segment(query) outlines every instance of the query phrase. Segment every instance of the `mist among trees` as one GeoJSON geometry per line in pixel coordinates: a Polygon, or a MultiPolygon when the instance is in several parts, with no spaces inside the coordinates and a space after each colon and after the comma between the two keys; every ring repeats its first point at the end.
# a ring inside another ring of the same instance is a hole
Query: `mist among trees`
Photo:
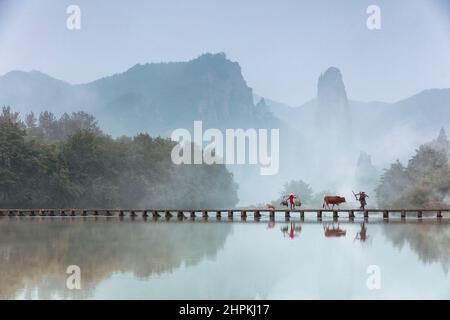
{"type": "Polygon", "coordinates": [[[115,139],[102,133],[94,117],[82,112],[63,114],[58,120],[51,112],[42,112],[37,119],[34,114],[25,115],[25,121],[8,107],[4,107],[0,119],[0,206],[4,208],[22,207],[34,208],[57,207],[126,207],[130,208],[143,207],[231,207],[237,204],[237,187],[231,174],[224,165],[173,165],[170,154],[175,143],[167,139],[151,137],[147,134],[139,134],[133,137],[122,137],[115,139]]]}
{"type": "Polygon", "coordinates": [[[450,153],[450,144],[444,130],[442,129],[437,139],[429,143],[422,145],[417,149],[415,154],[408,162],[406,166],[398,161],[394,163],[382,174],[380,183],[376,189],[376,193],[379,206],[388,207],[404,207],[439,208],[448,207],[450,203],[450,167],[448,157],[450,153]]]}

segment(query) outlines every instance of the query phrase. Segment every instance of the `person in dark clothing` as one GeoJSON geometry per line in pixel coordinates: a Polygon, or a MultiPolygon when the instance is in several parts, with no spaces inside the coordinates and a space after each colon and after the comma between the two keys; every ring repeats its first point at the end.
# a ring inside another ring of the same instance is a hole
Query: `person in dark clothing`
{"type": "Polygon", "coordinates": [[[365,199],[369,197],[364,191],[358,192],[360,193],[355,194],[356,200],[358,200],[359,201],[361,206],[359,207],[363,210],[364,210],[367,203],[365,199]]]}

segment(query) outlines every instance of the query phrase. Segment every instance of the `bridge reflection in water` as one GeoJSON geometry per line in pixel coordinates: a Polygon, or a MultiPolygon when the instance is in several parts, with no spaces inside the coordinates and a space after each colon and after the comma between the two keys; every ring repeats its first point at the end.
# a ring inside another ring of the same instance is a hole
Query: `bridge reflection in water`
{"type": "Polygon", "coordinates": [[[221,219],[224,214],[231,220],[236,216],[240,216],[242,220],[246,220],[247,216],[251,215],[256,221],[266,214],[270,219],[274,219],[276,215],[284,215],[287,220],[293,215],[297,215],[303,220],[306,215],[316,217],[320,220],[326,214],[331,214],[336,219],[345,214],[350,219],[357,217],[362,217],[367,219],[371,216],[381,217],[388,220],[391,217],[399,217],[405,220],[409,215],[420,219],[424,217],[433,217],[440,219],[444,217],[444,214],[450,213],[450,209],[367,209],[363,210],[353,209],[292,209],[294,210],[282,209],[248,208],[234,209],[166,209],[157,208],[145,209],[83,209],[65,208],[63,209],[0,209],[0,216],[105,216],[110,217],[114,216],[123,217],[128,216],[133,218],[139,216],[143,218],[151,217],[154,219],[164,218],[169,219],[175,216],[181,220],[200,216],[205,219],[211,216],[221,219]]]}
{"type": "Polygon", "coordinates": [[[205,219],[200,215],[195,222],[189,219],[141,219],[140,213],[133,219],[126,211],[124,218],[83,216],[79,217],[0,217],[0,299],[22,298],[29,299],[75,298],[86,299],[124,298],[167,299],[223,299],[286,298],[286,294],[292,298],[443,298],[448,297],[450,256],[450,219],[422,219],[391,219],[387,221],[376,219],[333,220],[326,216],[319,224],[315,218],[299,221],[296,215],[287,222],[282,219],[270,219],[264,212],[259,223],[250,218],[248,224],[212,218],[205,219]],[[383,290],[371,291],[366,288],[366,266],[376,264],[383,268],[383,279],[395,278],[395,281],[383,281],[383,290]],[[81,270],[81,290],[69,290],[66,286],[68,265],[78,265],[81,270]],[[333,231],[333,226],[341,236],[326,237],[324,227],[333,231]],[[325,277],[339,273],[339,277],[325,277]],[[409,290],[398,290],[399,286],[409,290]]]}

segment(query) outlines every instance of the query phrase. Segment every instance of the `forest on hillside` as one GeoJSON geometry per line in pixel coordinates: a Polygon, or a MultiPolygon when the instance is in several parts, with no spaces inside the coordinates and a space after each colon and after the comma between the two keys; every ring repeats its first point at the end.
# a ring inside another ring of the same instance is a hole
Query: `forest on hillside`
{"type": "Polygon", "coordinates": [[[406,166],[399,161],[397,161],[384,171],[381,177],[380,182],[376,190],[377,199],[380,206],[389,207],[412,207],[433,208],[437,209],[442,208],[448,208],[450,205],[450,165],[449,161],[450,151],[450,143],[444,130],[445,129],[441,129],[439,136],[434,140],[421,146],[416,150],[415,154],[408,162],[406,166]]]}
{"type": "MultiPolygon", "coordinates": [[[[359,173],[356,182],[366,186],[374,186],[374,196],[368,199],[368,207],[399,208],[418,208],[445,209],[450,207],[450,142],[444,129],[441,129],[437,138],[420,146],[405,166],[398,160],[385,169],[381,175],[376,172],[370,162],[362,161],[358,168],[359,173]]],[[[277,205],[291,193],[300,197],[301,203],[307,207],[318,207],[322,206],[324,195],[332,195],[337,193],[332,190],[314,191],[310,184],[302,180],[292,180],[285,183],[279,197],[271,202],[277,205]]],[[[352,205],[348,203],[342,206],[352,207],[352,205]]],[[[368,156],[363,153],[360,159],[368,156]]],[[[351,198],[346,201],[356,201],[351,198]]]]}
{"type": "Polygon", "coordinates": [[[222,165],[176,165],[172,163],[170,153],[175,143],[167,139],[151,137],[147,134],[139,134],[133,137],[122,137],[114,139],[101,131],[94,117],[83,112],[64,114],[58,119],[51,112],[43,112],[37,117],[32,113],[26,115],[23,120],[17,112],[13,112],[9,107],[3,107],[0,117],[0,207],[7,208],[19,207],[24,208],[67,207],[206,207],[210,206],[221,207],[235,206],[238,201],[236,184],[231,173],[222,165]]]}

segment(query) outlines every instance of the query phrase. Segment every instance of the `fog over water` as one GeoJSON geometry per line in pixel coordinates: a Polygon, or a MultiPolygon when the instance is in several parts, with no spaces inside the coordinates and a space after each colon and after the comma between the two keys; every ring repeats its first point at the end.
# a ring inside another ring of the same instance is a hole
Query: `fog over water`
{"type": "MultiPolygon", "coordinates": [[[[53,111],[58,117],[65,112],[84,111],[95,116],[102,131],[115,137],[147,132],[152,136],[168,136],[177,128],[191,129],[194,120],[203,120],[206,126],[222,130],[240,128],[280,128],[280,172],[272,177],[259,177],[258,167],[229,166],[239,184],[239,206],[265,203],[278,197],[284,183],[292,179],[303,179],[318,193],[326,190],[351,198],[353,189],[363,189],[372,194],[384,169],[399,158],[405,164],[420,145],[434,139],[442,127],[448,131],[450,92],[450,71],[448,34],[450,11],[448,0],[378,1],[382,21],[380,30],[369,30],[366,23],[370,1],[293,1],[260,3],[256,1],[213,3],[198,0],[183,4],[170,1],[139,1],[132,5],[125,1],[105,2],[77,1],[81,11],[81,30],[68,30],[66,25],[68,1],[42,1],[38,2],[4,0],[0,5],[0,106],[9,105],[24,116],[29,112],[53,111]],[[378,171],[360,184],[358,162],[362,153],[367,154],[366,163],[378,171]]],[[[378,205],[372,195],[370,205],[378,205]]]]}
{"type": "MultiPolygon", "coordinates": [[[[342,299],[377,299],[410,298],[415,299],[448,298],[450,291],[449,279],[450,253],[447,247],[450,236],[450,226],[447,220],[438,223],[433,219],[427,219],[420,223],[413,219],[404,222],[394,219],[387,224],[375,219],[365,224],[366,234],[361,236],[361,220],[357,219],[352,223],[344,221],[333,226],[346,234],[340,237],[326,236],[324,224],[308,219],[302,222],[294,216],[289,223],[278,219],[272,225],[264,215],[260,222],[232,223],[210,219],[205,223],[199,218],[194,222],[156,222],[136,220],[64,218],[0,219],[0,298],[13,299],[96,298],[101,299],[293,299],[319,298],[342,299]],[[68,290],[65,285],[67,277],[66,270],[69,265],[78,265],[81,269],[81,290],[68,290]],[[381,289],[370,290],[366,284],[369,278],[368,267],[375,265],[380,271],[381,289]]],[[[332,223],[326,217],[323,223],[332,223]]]]}

